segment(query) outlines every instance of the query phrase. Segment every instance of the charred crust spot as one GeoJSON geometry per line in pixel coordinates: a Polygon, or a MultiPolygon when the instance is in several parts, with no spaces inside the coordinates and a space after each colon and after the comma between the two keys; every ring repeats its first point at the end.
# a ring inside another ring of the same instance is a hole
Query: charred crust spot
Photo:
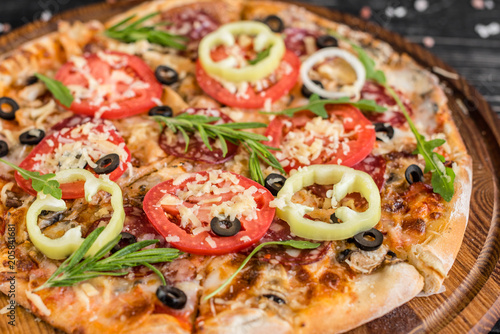
{"type": "Polygon", "coordinates": [[[416,232],[419,234],[424,234],[426,229],[426,225],[424,220],[420,218],[409,218],[402,221],[402,227],[404,230],[416,232]]]}
{"type": "Polygon", "coordinates": [[[299,282],[305,283],[310,281],[310,276],[309,272],[305,269],[303,268],[299,268],[296,273],[296,277],[299,282]]]}
{"type": "Polygon", "coordinates": [[[403,199],[401,198],[397,198],[391,202],[384,204],[383,205],[383,209],[384,211],[394,213],[403,212],[407,211],[406,209],[406,205],[403,199]]]}
{"type": "Polygon", "coordinates": [[[330,271],[326,271],[328,272],[323,273],[319,280],[320,283],[327,286],[332,289],[336,289],[338,286],[340,281],[340,277],[336,274],[330,271]]]}

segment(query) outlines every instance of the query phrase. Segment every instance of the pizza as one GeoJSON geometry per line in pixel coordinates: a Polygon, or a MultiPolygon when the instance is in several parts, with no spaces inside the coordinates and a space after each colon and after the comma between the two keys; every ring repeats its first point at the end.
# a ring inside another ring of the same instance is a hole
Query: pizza
{"type": "Polygon", "coordinates": [[[459,250],[467,223],[471,188],[471,160],[454,123],[438,78],[405,54],[398,53],[387,43],[288,3],[238,0],[164,0],[145,2],[104,22],[59,22],[58,30],[23,44],[0,58],[0,235],[0,290],[49,324],[67,333],[343,333],[390,312],[413,298],[442,292],[443,284],[459,250]],[[11,280],[15,279],[15,294],[11,290],[11,280]]]}

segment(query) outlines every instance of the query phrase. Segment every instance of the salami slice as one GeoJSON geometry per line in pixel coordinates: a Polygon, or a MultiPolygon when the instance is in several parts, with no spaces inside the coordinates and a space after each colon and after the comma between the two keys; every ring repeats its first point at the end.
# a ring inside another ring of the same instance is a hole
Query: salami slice
{"type": "Polygon", "coordinates": [[[299,57],[307,54],[306,45],[304,39],[307,37],[312,37],[315,39],[320,35],[319,32],[315,32],[301,28],[286,28],[283,32],[285,36],[284,40],[286,48],[294,52],[299,57]]]}
{"type": "MultiPolygon", "coordinates": [[[[366,99],[373,100],[378,104],[389,108],[389,110],[383,113],[368,112],[364,113],[367,118],[374,123],[380,122],[381,123],[388,123],[394,127],[399,127],[406,123],[406,120],[403,114],[399,109],[395,100],[388,94],[383,86],[371,81],[367,81],[361,91],[361,99],[366,99]]],[[[406,98],[401,93],[396,90],[408,112],[412,115],[412,109],[406,98]]]]}
{"type": "Polygon", "coordinates": [[[352,167],[352,168],[368,173],[373,179],[380,191],[384,185],[385,179],[384,177],[386,168],[386,161],[383,157],[370,154],[363,160],[352,167]]]}
{"type": "MultiPolygon", "coordinates": [[[[189,142],[188,151],[185,150],[186,143],[184,138],[180,132],[174,135],[168,127],[165,128],[160,136],[159,143],[160,147],[169,155],[192,160],[201,161],[211,164],[219,164],[229,160],[235,155],[239,145],[227,142],[227,147],[228,151],[225,157],[221,148],[217,141],[213,139],[209,139],[209,142],[213,150],[211,152],[209,149],[204,143],[199,135],[191,136],[189,142]]],[[[220,117],[219,123],[229,123],[233,121],[230,118],[217,109],[190,108],[184,112],[191,114],[196,114],[215,117],[220,117]]]]}

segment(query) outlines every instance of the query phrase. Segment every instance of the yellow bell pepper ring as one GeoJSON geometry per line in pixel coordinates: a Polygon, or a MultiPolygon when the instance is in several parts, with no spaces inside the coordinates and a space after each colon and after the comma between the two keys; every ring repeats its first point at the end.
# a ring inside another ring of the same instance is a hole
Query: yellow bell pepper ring
{"type": "Polygon", "coordinates": [[[300,237],[315,240],[344,240],[373,227],[379,222],[381,215],[381,201],[378,188],[371,176],[366,173],[345,166],[328,164],[330,165],[312,165],[301,169],[287,180],[277,196],[275,203],[277,207],[277,216],[287,222],[290,226],[291,232],[300,237]],[[336,208],[335,215],[342,222],[338,224],[332,224],[304,218],[307,213],[313,211],[313,208],[300,204],[292,202],[292,196],[298,191],[313,184],[326,185],[334,184],[332,198],[332,207],[337,207],[337,203],[350,193],[359,193],[367,200],[369,207],[365,212],[357,212],[347,207],[343,206],[336,208]]]}
{"type": "Polygon", "coordinates": [[[198,51],[199,59],[204,70],[211,76],[236,83],[245,82],[254,82],[266,77],[272,73],[278,67],[285,52],[285,45],[281,36],[272,32],[268,26],[260,22],[250,21],[241,21],[223,25],[217,30],[205,36],[200,42],[198,51]],[[231,56],[221,61],[217,62],[213,61],[211,57],[211,50],[218,45],[233,46],[236,42],[235,36],[246,34],[255,36],[253,46],[255,52],[260,52],[270,46],[269,55],[262,60],[255,64],[238,68],[234,67],[237,61],[231,56]]]}
{"type": "MultiPolygon", "coordinates": [[[[49,258],[54,259],[63,259],[72,254],[81,244],[83,240],[80,226],[69,229],[62,237],[55,239],[51,239],[44,235],[38,225],[38,217],[43,210],[54,211],[61,211],[67,208],[64,200],[38,192],[37,198],[30,207],[27,212],[26,220],[28,233],[31,241],[37,248],[49,258]]],[[[86,254],[85,256],[92,256],[106,244],[117,236],[122,230],[125,217],[122,194],[120,187],[106,177],[97,178],[89,171],[82,169],[68,169],[56,173],[54,179],[61,183],[69,183],[77,181],[85,181],[84,187],[86,200],[89,201],[98,191],[102,190],[111,194],[111,204],[114,211],[112,216],[107,226],[86,254]]]]}

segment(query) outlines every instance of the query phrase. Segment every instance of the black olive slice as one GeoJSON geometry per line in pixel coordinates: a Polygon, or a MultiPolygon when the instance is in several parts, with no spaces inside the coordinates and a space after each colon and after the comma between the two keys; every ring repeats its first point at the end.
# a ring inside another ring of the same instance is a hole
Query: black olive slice
{"type": "MultiPolygon", "coordinates": [[[[387,137],[390,139],[392,139],[394,135],[394,129],[391,125],[387,125],[383,123],[374,123],[375,131],[378,132],[382,132],[386,133],[387,137]]],[[[383,141],[381,139],[377,137],[378,142],[379,141],[383,141]]]]}
{"type": "Polygon", "coordinates": [[[336,216],[334,212],[330,217],[330,222],[333,224],[339,224],[340,222],[336,216]]]}
{"type": "Polygon", "coordinates": [[[27,86],[32,85],[38,82],[38,78],[35,76],[31,76],[26,79],[26,84],[27,86]]]}
{"type": "Polygon", "coordinates": [[[172,286],[168,286],[162,285],[157,288],[156,293],[157,298],[161,301],[164,305],[173,309],[183,309],[187,301],[187,297],[185,293],[181,290],[172,286]]]}
{"type": "Polygon", "coordinates": [[[281,18],[275,15],[268,15],[262,22],[269,26],[270,29],[274,32],[279,33],[283,32],[284,28],[284,24],[281,18]]]}
{"type": "Polygon", "coordinates": [[[175,83],[178,81],[179,77],[178,73],[172,68],[167,66],[161,65],[156,68],[155,73],[156,79],[161,83],[165,85],[170,85],[175,83]]]}
{"type": "Polygon", "coordinates": [[[224,237],[228,237],[236,235],[241,229],[241,222],[236,218],[233,220],[227,217],[225,219],[221,219],[217,217],[215,217],[211,220],[210,225],[212,232],[219,236],[224,237]]]}
{"type": "Polygon", "coordinates": [[[0,118],[7,120],[14,120],[15,118],[15,113],[19,108],[19,106],[16,101],[8,97],[1,97],[0,100],[0,118]]]}
{"type": "Polygon", "coordinates": [[[286,301],[280,297],[277,296],[273,294],[266,294],[262,296],[280,305],[285,304],[286,304],[286,301]]]}
{"type": "Polygon", "coordinates": [[[340,252],[337,256],[337,261],[341,263],[342,262],[343,262],[349,257],[352,252],[352,250],[348,249],[344,249],[344,250],[340,252]]]}
{"type": "Polygon", "coordinates": [[[9,151],[9,149],[8,145],[5,141],[1,140],[0,141],[0,157],[3,157],[7,155],[9,151]]]}
{"type": "MultiPolygon", "coordinates": [[[[304,85],[302,85],[301,90],[302,95],[307,98],[311,97],[312,94],[313,96],[313,92],[312,92],[304,85]]],[[[319,80],[312,80],[313,84],[314,83],[321,88],[325,88],[319,80]]]]}
{"type": "Polygon", "coordinates": [[[172,108],[166,105],[161,105],[163,106],[157,106],[150,109],[148,113],[149,116],[155,116],[172,117],[173,115],[173,113],[172,108]]]}
{"type": "Polygon", "coordinates": [[[423,173],[421,169],[418,165],[412,164],[406,169],[405,173],[405,177],[407,181],[410,185],[417,182],[421,182],[423,179],[423,173]]]}
{"type": "Polygon", "coordinates": [[[276,196],[283,186],[286,180],[287,179],[283,176],[279,174],[275,173],[271,173],[266,177],[264,182],[265,188],[269,190],[272,194],[274,196],[276,196]]]}
{"type": "Polygon", "coordinates": [[[96,174],[108,174],[114,171],[118,167],[120,163],[120,159],[118,154],[114,153],[111,153],[106,155],[102,157],[96,162],[97,166],[93,169],[96,174]]]}
{"type": "Polygon", "coordinates": [[[381,245],[383,241],[383,234],[375,228],[370,229],[370,230],[359,233],[354,236],[354,242],[359,249],[366,251],[373,251],[378,249],[381,245]]]}
{"type": "Polygon", "coordinates": [[[316,46],[320,49],[330,47],[336,47],[338,46],[338,42],[336,38],[330,35],[320,35],[316,40],[316,46]]]}
{"type": "Polygon", "coordinates": [[[137,242],[137,240],[135,236],[127,232],[122,232],[120,233],[121,237],[120,241],[112,248],[110,252],[113,253],[114,253],[120,250],[129,245],[137,242]]]}
{"type": "Polygon", "coordinates": [[[30,145],[36,145],[45,137],[45,133],[43,130],[39,129],[32,129],[22,133],[19,137],[20,142],[21,144],[30,145]]]}
{"type": "Polygon", "coordinates": [[[387,261],[395,261],[393,260],[397,259],[397,254],[392,251],[389,250],[386,254],[385,258],[386,258],[387,261]]]}

